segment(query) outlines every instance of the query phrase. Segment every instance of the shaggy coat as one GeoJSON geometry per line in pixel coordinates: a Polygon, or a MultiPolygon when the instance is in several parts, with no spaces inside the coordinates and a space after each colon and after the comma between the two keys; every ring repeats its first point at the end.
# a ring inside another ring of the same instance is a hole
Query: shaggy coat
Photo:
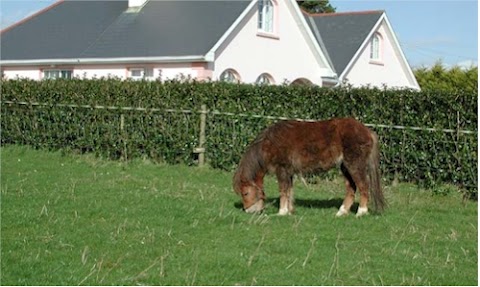
{"type": "Polygon", "coordinates": [[[367,212],[368,190],[371,190],[376,210],[382,212],[386,204],[380,184],[379,157],[377,136],[363,124],[352,118],[340,118],[323,121],[311,122],[289,121],[280,121],[262,131],[246,150],[235,173],[233,180],[233,186],[235,191],[242,196],[245,210],[249,211],[250,207],[255,206],[252,211],[258,211],[262,209],[265,196],[263,188],[263,177],[268,173],[275,174],[279,182],[280,194],[280,214],[289,214],[293,212],[293,175],[301,173],[314,173],[327,170],[339,165],[346,179],[346,194],[344,202],[337,215],[347,214],[354,201],[354,192],[359,189],[361,196],[358,216],[367,212]]]}

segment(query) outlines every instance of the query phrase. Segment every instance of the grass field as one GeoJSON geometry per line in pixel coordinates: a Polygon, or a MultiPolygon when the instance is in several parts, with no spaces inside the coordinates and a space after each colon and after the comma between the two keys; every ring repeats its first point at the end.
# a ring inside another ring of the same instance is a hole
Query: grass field
{"type": "Polygon", "coordinates": [[[231,173],[205,168],[159,165],[140,160],[126,163],[108,161],[85,155],[64,155],[18,147],[3,147],[1,153],[1,285],[478,285],[477,202],[463,201],[459,194],[436,195],[409,184],[384,187],[390,206],[382,216],[369,215],[357,220],[353,214],[344,218],[334,218],[344,192],[341,178],[306,187],[297,180],[296,187],[296,215],[284,217],[277,216],[278,194],[274,178],[267,180],[266,191],[270,199],[266,212],[261,215],[251,215],[241,212],[239,199],[231,189],[231,173]]]}

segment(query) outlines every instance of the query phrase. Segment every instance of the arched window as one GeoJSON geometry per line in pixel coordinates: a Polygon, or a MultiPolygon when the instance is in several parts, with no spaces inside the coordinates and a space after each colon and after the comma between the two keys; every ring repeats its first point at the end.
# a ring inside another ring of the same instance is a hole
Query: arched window
{"type": "Polygon", "coordinates": [[[274,81],[272,76],[266,73],[263,73],[256,79],[255,83],[259,85],[267,85],[274,84],[274,81]]]}
{"type": "Polygon", "coordinates": [[[379,33],[375,33],[372,38],[370,45],[370,60],[375,61],[381,61],[381,57],[382,51],[381,52],[382,46],[382,38],[380,34],[379,33]]]}
{"type": "Polygon", "coordinates": [[[309,80],[305,78],[299,78],[295,80],[290,84],[293,85],[303,85],[307,86],[312,85],[314,84],[309,80]]]}
{"type": "Polygon", "coordinates": [[[232,83],[236,83],[240,82],[240,78],[237,72],[232,69],[228,69],[221,73],[220,78],[221,81],[232,83]]]}
{"type": "Polygon", "coordinates": [[[269,33],[273,33],[274,31],[274,5],[272,1],[273,0],[258,0],[258,29],[263,32],[269,33]]]}

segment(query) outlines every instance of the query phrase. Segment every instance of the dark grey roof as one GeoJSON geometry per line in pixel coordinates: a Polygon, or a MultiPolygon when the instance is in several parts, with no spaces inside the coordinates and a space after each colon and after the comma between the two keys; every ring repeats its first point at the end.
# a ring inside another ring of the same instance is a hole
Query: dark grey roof
{"type": "Polygon", "coordinates": [[[182,1],[148,1],[142,9],[128,8],[128,1],[81,1],[75,0],[62,2],[27,21],[4,31],[1,36],[1,60],[8,60],[83,58],[144,57],[181,56],[205,55],[214,45],[247,7],[250,1],[202,1],[198,0],[182,1]]]}
{"type": "Polygon", "coordinates": [[[84,52],[86,48],[93,44],[96,40],[103,32],[128,6],[128,1],[66,1],[54,4],[51,8],[24,22],[21,22],[15,26],[8,28],[1,35],[1,60],[10,60],[51,59],[72,58],[76,58],[84,52]]]}
{"type": "Polygon", "coordinates": [[[314,34],[321,47],[326,50],[327,56],[331,61],[337,74],[340,76],[346,67],[374,27],[384,12],[385,11],[366,11],[364,12],[343,13],[323,14],[308,14],[304,13],[307,22],[314,34]]]}

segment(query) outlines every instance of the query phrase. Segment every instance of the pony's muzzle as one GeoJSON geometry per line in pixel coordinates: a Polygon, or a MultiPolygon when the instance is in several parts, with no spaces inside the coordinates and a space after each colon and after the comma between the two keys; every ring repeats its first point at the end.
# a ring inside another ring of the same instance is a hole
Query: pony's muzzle
{"type": "Polygon", "coordinates": [[[245,212],[250,213],[257,213],[263,211],[264,207],[264,201],[265,200],[261,199],[259,200],[249,207],[244,209],[245,212]]]}

